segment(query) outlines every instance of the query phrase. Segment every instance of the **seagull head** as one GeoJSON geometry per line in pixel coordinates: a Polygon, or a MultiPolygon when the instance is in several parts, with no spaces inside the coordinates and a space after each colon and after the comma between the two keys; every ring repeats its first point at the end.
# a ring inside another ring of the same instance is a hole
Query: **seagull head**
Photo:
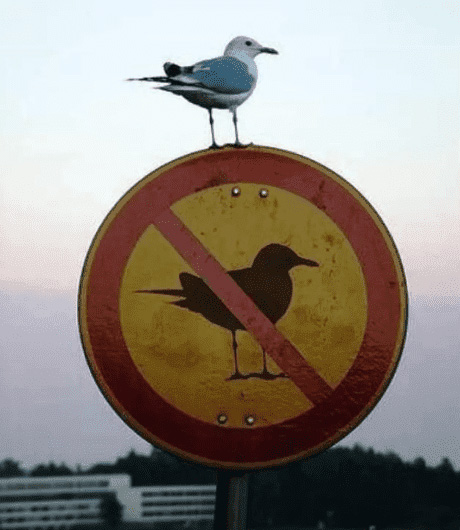
{"type": "Polygon", "coordinates": [[[225,56],[232,56],[238,58],[247,57],[254,58],[261,53],[278,54],[278,53],[275,49],[262,46],[262,45],[253,39],[248,37],[240,36],[233,39],[226,47],[224,53],[225,56]]]}

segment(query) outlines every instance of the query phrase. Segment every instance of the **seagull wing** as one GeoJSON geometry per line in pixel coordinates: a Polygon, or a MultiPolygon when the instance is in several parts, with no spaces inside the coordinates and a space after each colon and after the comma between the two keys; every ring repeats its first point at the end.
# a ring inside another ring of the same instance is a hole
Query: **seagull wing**
{"type": "Polygon", "coordinates": [[[191,67],[183,68],[180,74],[169,78],[169,81],[173,83],[178,82],[185,85],[196,86],[207,89],[214,92],[225,94],[240,94],[250,91],[256,81],[255,77],[249,73],[247,64],[233,57],[228,57],[224,56],[213,59],[202,61],[191,67]]]}

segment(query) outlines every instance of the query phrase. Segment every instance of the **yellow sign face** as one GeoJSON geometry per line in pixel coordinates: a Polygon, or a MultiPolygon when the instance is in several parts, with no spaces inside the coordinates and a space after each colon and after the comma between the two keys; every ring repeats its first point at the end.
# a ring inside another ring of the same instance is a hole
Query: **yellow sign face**
{"type": "MultiPolygon", "coordinates": [[[[262,187],[252,183],[240,183],[239,194],[232,194],[233,184],[209,188],[185,197],[172,206],[173,212],[227,271],[250,267],[259,251],[268,244],[277,243],[289,247],[299,255],[317,262],[319,267],[296,267],[289,271],[293,284],[292,299],[287,311],[275,326],[297,349],[332,389],[344,378],[359,352],[367,323],[367,295],[364,277],[358,258],[343,232],[323,211],[302,197],[275,186],[262,187]]],[[[227,427],[243,427],[249,414],[261,426],[276,424],[294,418],[314,406],[301,390],[287,377],[279,377],[268,380],[257,376],[263,370],[263,353],[261,347],[251,334],[243,330],[237,331],[238,359],[240,372],[251,377],[229,380],[233,370],[232,339],[230,331],[211,322],[201,314],[173,304],[180,296],[138,292],[144,290],[181,290],[179,275],[184,272],[194,274],[193,270],[158,229],[151,225],[145,230],[132,251],[123,273],[120,292],[120,318],[122,333],[133,362],[151,387],[168,402],[188,415],[214,425],[219,415],[225,415],[227,427]]],[[[267,358],[267,368],[272,375],[282,372],[272,359],[267,358]]]]}

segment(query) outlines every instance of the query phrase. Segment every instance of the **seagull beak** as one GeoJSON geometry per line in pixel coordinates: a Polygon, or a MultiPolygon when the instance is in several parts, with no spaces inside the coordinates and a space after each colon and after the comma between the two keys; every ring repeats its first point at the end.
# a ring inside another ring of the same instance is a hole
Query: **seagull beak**
{"type": "Polygon", "coordinates": [[[260,49],[260,53],[277,54],[278,54],[278,51],[272,48],[263,47],[260,49]]]}

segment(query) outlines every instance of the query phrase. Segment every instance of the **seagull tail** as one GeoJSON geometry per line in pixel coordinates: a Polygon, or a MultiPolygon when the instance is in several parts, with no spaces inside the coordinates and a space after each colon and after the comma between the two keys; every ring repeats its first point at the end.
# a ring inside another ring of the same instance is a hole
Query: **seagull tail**
{"type": "Polygon", "coordinates": [[[189,85],[185,83],[176,82],[171,79],[170,84],[161,86],[155,87],[154,88],[172,93],[176,95],[186,95],[191,93],[194,94],[198,93],[203,94],[213,94],[213,91],[205,88],[198,84],[193,85],[189,85]]]}
{"type": "Polygon", "coordinates": [[[170,83],[172,84],[162,86],[154,87],[154,88],[165,91],[175,93],[180,95],[184,92],[196,91],[196,87],[190,86],[184,85],[186,84],[176,83],[170,83]]]}
{"type": "Polygon", "coordinates": [[[163,66],[165,72],[168,77],[173,78],[179,75],[184,74],[192,74],[194,70],[194,66],[186,66],[184,67],[170,62],[166,62],[163,66]]]}
{"type": "Polygon", "coordinates": [[[125,80],[127,81],[139,81],[158,82],[168,82],[172,81],[167,77],[163,76],[160,76],[156,77],[151,77],[135,78],[131,78],[125,80]]]}
{"type": "Polygon", "coordinates": [[[168,77],[173,77],[182,73],[182,68],[178,65],[174,63],[169,62],[165,62],[163,66],[165,72],[168,77]]]}

